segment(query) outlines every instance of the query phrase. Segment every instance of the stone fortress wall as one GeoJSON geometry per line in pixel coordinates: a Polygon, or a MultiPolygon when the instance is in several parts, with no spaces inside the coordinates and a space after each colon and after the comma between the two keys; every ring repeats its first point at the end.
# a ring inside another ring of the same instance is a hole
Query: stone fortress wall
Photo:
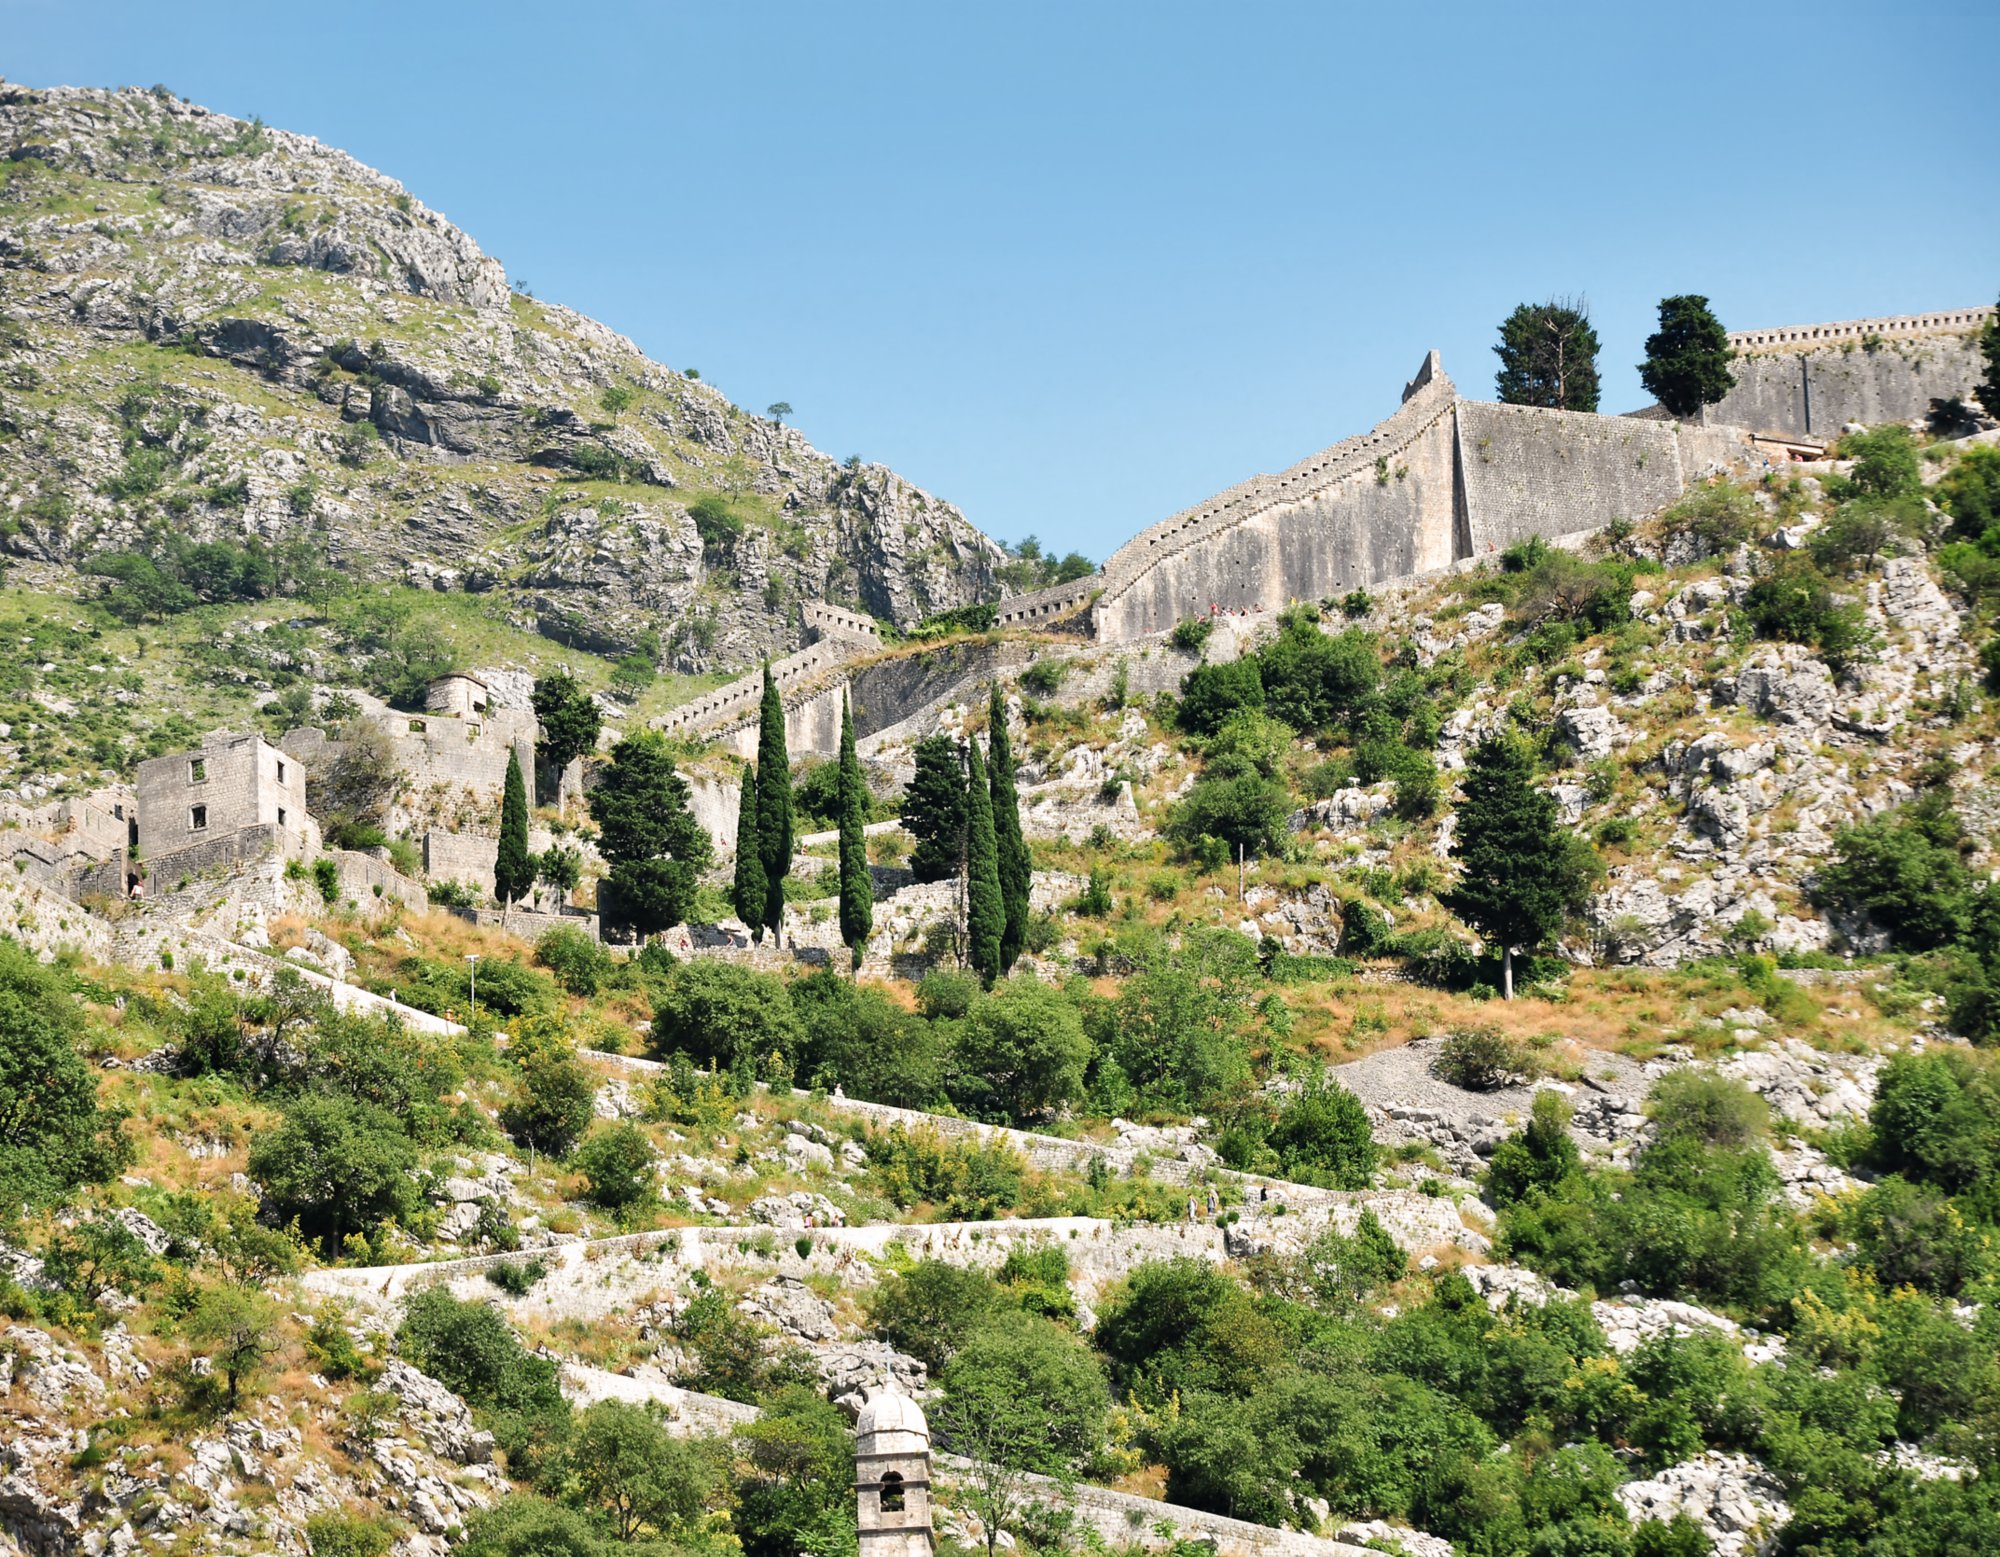
{"type": "MultiPolygon", "coordinates": [[[[882,646],[879,627],[872,618],[815,600],[802,605],[805,627],[814,640],[798,651],[772,662],[770,667],[786,716],[788,749],[794,756],[807,753],[827,755],[838,751],[842,694],[846,689],[845,664],[882,646]]],[[[756,754],[763,672],[761,666],[725,686],[678,707],[654,721],[654,727],[670,734],[702,734],[748,760],[756,754]]]]}
{"type": "Polygon", "coordinates": [[[1985,371],[1975,340],[1995,310],[1987,308],[1782,327],[1731,333],[1736,386],[1704,415],[1705,424],[1739,426],[1766,437],[1832,441],[1848,423],[1875,424],[1925,417],[1932,401],[1967,396],[1985,371]]]}
{"type": "MultiPolygon", "coordinates": [[[[1428,355],[1392,415],[1369,432],[1338,442],[1278,474],[1256,476],[1148,528],[1120,547],[1092,577],[1008,598],[995,609],[997,628],[1076,632],[1109,646],[1145,638],[1212,611],[1273,615],[1287,604],[1418,579],[1491,557],[1523,539],[1572,542],[1619,518],[1638,520],[1669,505],[1705,476],[1733,466],[1766,465],[1790,443],[1827,441],[1848,421],[1875,423],[1924,415],[1932,399],[1967,394],[1981,372],[1971,339],[1993,310],[1969,310],[1737,332],[1737,388],[1697,424],[1678,423],[1657,410],[1614,418],[1461,399],[1435,351],[1428,355]]],[[[785,701],[791,750],[831,753],[837,745],[844,662],[877,641],[863,618],[842,625],[834,608],[814,605],[806,613],[818,641],[772,666],[785,701]]],[[[712,736],[746,757],[753,751],[761,676],[755,673],[667,715],[660,727],[712,736]]],[[[882,729],[900,714],[876,706],[865,728],[882,729]]]]}

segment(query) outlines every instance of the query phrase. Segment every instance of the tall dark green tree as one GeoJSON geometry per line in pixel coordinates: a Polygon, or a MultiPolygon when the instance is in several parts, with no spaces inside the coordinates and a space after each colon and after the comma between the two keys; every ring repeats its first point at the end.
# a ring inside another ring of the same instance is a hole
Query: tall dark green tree
{"type": "Polygon", "coordinates": [[[965,761],[962,749],[950,736],[940,733],[921,740],[914,749],[915,772],[904,797],[901,813],[902,824],[914,841],[910,865],[917,882],[933,882],[958,876],[965,851],[968,804],[965,761]]]}
{"type": "Polygon", "coordinates": [[[1974,389],[1975,397],[1989,415],[2000,417],[2000,307],[1996,307],[1995,313],[1989,317],[1978,335],[1977,345],[1986,365],[1983,381],[1974,389]]]}
{"type": "Polygon", "coordinates": [[[989,985],[1000,973],[1005,916],[991,798],[986,767],[976,741],[968,744],[968,837],[966,857],[966,925],[969,964],[989,985]]]}
{"type": "Polygon", "coordinates": [[[736,847],[731,899],[733,908],[749,929],[754,941],[761,942],[767,891],[757,833],[758,790],[756,769],[746,767],[741,780],[736,832],[736,847]]]}
{"type": "Polygon", "coordinates": [[[838,774],[839,886],[839,921],[843,941],[851,951],[858,972],[864,943],[872,928],[872,884],[867,861],[865,828],[869,811],[869,794],[856,751],[850,703],[844,694],[838,774]]]}
{"type": "Polygon", "coordinates": [[[593,697],[564,669],[535,679],[531,703],[541,730],[536,753],[544,764],[560,772],[569,762],[594,750],[601,727],[601,713],[593,697]]]}
{"type": "Polygon", "coordinates": [[[1030,911],[1032,859],[1021,828],[1017,789],[1004,703],[997,682],[991,686],[989,711],[990,739],[989,783],[1001,889],[1005,914],[1000,966],[1003,973],[1011,969],[1024,945],[1030,911]]]}
{"type": "Polygon", "coordinates": [[[1638,366],[1642,384],[1668,412],[1681,419],[1697,416],[1704,406],[1721,400],[1735,383],[1729,365],[1733,357],[1723,325],[1711,309],[1706,296],[1682,295],[1663,299],[1659,305],[1659,330],[1646,341],[1646,360],[1638,366]]]}
{"type": "Polygon", "coordinates": [[[690,813],[688,787],[676,770],[669,747],[659,732],[647,730],[628,737],[613,748],[611,764],[589,798],[589,809],[599,831],[599,849],[611,866],[608,878],[617,912],[644,935],[652,935],[684,920],[694,898],[700,874],[711,863],[712,841],[690,813]]]}
{"type": "Polygon", "coordinates": [[[1584,906],[1593,874],[1587,849],[1558,825],[1555,800],[1535,786],[1533,759],[1523,744],[1507,736],[1491,736],[1474,748],[1464,777],[1452,853],[1462,867],[1459,883],[1439,900],[1501,952],[1503,995],[1512,997],[1513,958],[1517,950],[1535,951],[1552,938],[1567,916],[1584,906]]]}
{"type": "Polygon", "coordinates": [[[757,760],[757,841],[766,887],[762,924],[777,941],[782,927],[784,903],[783,883],[789,872],[794,844],[794,814],[783,705],[769,665],[765,661],[757,760]]]}
{"type": "Polygon", "coordinates": [[[504,783],[499,836],[494,868],[495,892],[505,910],[531,890],[538,869],[528,847],[528,814],[523,773],[516,752],[510,750],[504,783]]]}
{"type": "Polygon", "coordinates": [[[1496,392],[1503,403],[1586,412],[1598,410],[1600,386],[1597,358],[1599,341],[1582,300],[1552,299],[1545,303],[1519,305],[1500,326],[1500,343],[1493,348],[1502,363],[1496,378],[1496,392]]]}

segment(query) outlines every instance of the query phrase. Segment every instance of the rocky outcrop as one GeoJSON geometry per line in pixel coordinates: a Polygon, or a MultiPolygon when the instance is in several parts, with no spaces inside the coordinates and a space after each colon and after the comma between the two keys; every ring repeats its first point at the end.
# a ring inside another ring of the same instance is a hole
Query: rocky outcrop
{"type": "Polygon", "coordinates": [[[511,291],[500,263],[392,179],[306,137],[236,120],[156,92],[0,87],[0,153],[27,169],[10,184],[9,226],[0,246],[0,313],[29,340],[40,389],[59,403],[44,439],[0,476],[0,544],[54,585],[95,552],[142,545],[170,503],[174,530],[191,538],[303,543],[352,578],[502,594],[514,619],[576,645],[624,653],[651,631],[680,670],[748,663],[801,642],[798,601],[829,597],[903,625],[995,592],[1002,553],[957,510],[880,466],[834,462],[791,429],[748,415],[696,378],[647,361],[630,341],[576,313],[511,291]],[[149,352],[191,352],[215,365],[197,388],[178,381],[143,389],[149,352]],[[121,480],[133,447],[146,451],[146,479],[121,480]],[[694,508],[721,489],[721,507],[697,524],[694,508]]]}

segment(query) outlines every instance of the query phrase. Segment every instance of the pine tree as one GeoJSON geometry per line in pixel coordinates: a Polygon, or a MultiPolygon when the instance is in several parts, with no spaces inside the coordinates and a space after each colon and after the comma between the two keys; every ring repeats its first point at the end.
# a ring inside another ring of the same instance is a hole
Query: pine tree
{"type": "Polygon", "coordinates": [[[915,773],[905,793],[900,819],[914,841],[910,864],[916,881],[921,883],[952,879],[959,874],[964,853],[967,812],[965,765],[961,749],[949,736],[939,733],[921,740],[914,749],[915,773]]]}
{"type": "Polygon", "coordinates": [[[989,766],[990,793],[1005,918],[1001,947],[1001,971],[1010,971],[1024,945],[1030,910],[1032,860],[1021,828],[1018,797],[1004,702],[997,682],[991,686],[989,710],[991,760],[989,766]]]}
{"type": "Polygon", "coordinates": [[[517,752],[511,750],[505,775],[500,821],[500,831],[494,869],[495,891],[505,910],[531,890],[538,870],[528,848],[528,812],[523,774],[517,752]]]}
{"type": "Polygon", "coordinates": [[[1598,338],[1582,301],[1554,299],[1544,304],[1522,304],[1502,323],[1500,344],[1493,348],[1502,361],[1496,384],[1498,399],[1504,403],[1595,413],[1599,405],[1598,338]]]}
{"type": "Polygon", "coordinates": [[[1469,756],[1452,853],[1462,866],[1459,883],[1439,900],[1502,952],[1503,994],[1511,1000],[1514,953],[1539,949],[1586,900],[1593,868],[1586,849],[1558,825],[1555,800],[1535,786],[1533,760],[1523,744],[1502,735],[1484,739],[1469,756]]]}
{"type": "Polygon", "coordinates": [[[757,834],[757,777],[755,769],[746,767],[741,779],[736,834],[736,853],[731,898],[733,908],[749,929],[754,941],[761,941],[766,898],[766,886],[757,834]]]}
{"type": "Polygon", "coordinates": [[[594,751],[601,727],[601,712],[591,695],[565,670],[557,670],[534,681],[531,701],[541,732],[537,751],[544,764],[559,772],[573,760],[594,751]]]}
{"type": "Polygon", "coordinates": [[[1646,359],[1638,368],[1643,386],[1676,418],[1695,418],[1705,405],[1720,401],[1735,384],[1729,366],[1732,356],[1725,329],[1702,295],[1682,295],[1663,299],[1659,305],[1659,330],[1646,341],[1646,359]]]}
{"type": "Polygon", "coordinates": [[[858,973],[864,944],[872,928],[872,883],[867,862],[865,829],[868,815],[868,792],[856,752],[851,708],[844,694],[839,767],[839,920],[843,942],[849,947],[858,973]]]}
{"type": "Polygon", "coordinates": [[[968,744],[968,785],[967,908],[966,925],[970,965],[988,985],[1000,974],[1005,918],[991,796],[985,764],[976,741],[968,744]]]}
{"type": "Polygon", "coordinates": [[[785,879],[789,872],[794,844],[794,818],[783,706],[769,664],[765,661],[757,761],[757,845],[765,881],[765,900],[761,922],[778,940],[783,920],[785,879]]]}

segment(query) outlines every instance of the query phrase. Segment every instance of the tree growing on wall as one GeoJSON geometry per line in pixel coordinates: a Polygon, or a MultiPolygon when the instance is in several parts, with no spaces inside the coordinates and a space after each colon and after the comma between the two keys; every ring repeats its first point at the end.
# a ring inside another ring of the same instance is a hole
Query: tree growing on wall
{"type": "Polygon", "coordinates": [[[516,752],[510,750],[504,783],[499,836],[494,868],[495,894],[502,904],[504,912],[532,889],[537,872],[536,863],[528,848],[528,814],[523,773],[516,752]]]}
{"type": "Polygon", "coordinates": [[[858,973],[864,944],[872,928],[872,883],[867,862],[865,829],[869,810],[869,795],[856,751],[851,706],[844,694],[838,776],[839,921],[843,942],[849,947],[858,973]]]}
{"type": "Polygon", "coordinates": [[[1015,774],[1004,704],[997,681],[990,688],[989,717],[990,745],[989,782],[1004,913],[1000,966],[1003,973],[1011,969],[1024,945],[1030,911],[1032,859],[1021,828],[1015,774]]]}
{"type": "Polygon", "coordinates": [[[564,669],[536,679],[532,693],[532,706],[541,730],[537,750],[541,762],[559,772],[575,759],[594,751],[601,727],[601,713],[593,697],[564,669]]]}
{"type": "Polygon", "coordinates": [[[967,746],[968,770],[968,817],[966,863],[966,925],[969,964],[988,985],[999,975],[1006,906],[1002,894],[991,796],[986,768],[976,741],[967,746]]]}
{"type": "Polygon", "coordinates": [[[772,932],[775,945],[781,932],[784,904],[783,880],[789,873],[794,843],[793,829],[794,815],[783,705],[769,665],[765,661],[757,759],[757,842],[766,889],[761,924],[772,932]]]}
{"type": "Polygon", "coordinates": [[[754,941],[761,942],[767,890],[757,832],[757,774],[754,768],[746,767],[741,779],[736,831],[736,848],[731,897],[733,909],[749,929],[754,941]]]}
{"type": "Polygon", "coordinates": [[[1582,300],[1553,299],[1541,304],[1521,304],[1501,323],[1499,344],[1493,348],[1501,363],[1496,379],[1497,396],[1503,403],[1595,413],[1599,405],[1598,337],[1582,300]]]}
{"type": "Polygon", "coordinates": [[[1504,735],[1484,739],[1470,754],[1457,816],[1457,835],[1451,851],[1462,871],[1457,885],[1439,898],[1445,907],[1474,927],[1501,954],[1503,995],[1511,999],[1514,954],[1519,950],[1534,951],[1550,941],[1567,916],[1584,906],[1593,872],[1587,849],[1558,825],[1555,799],[1535,786],[1533,760],[1523,744],[1504,735]]]}
{"type": "Polygon", "coordinates": [[[1659,305],[1659,330],[1646,341],[1646,360],[1638,366],[1642,384],[1668,412],[1678,418],[1696,417],[1704,406],[1721,400],[1735,383],[1729,365],[1733,357],[1724,328],[1703,295],[1682,295],[1663,299],[1659,305]]]}
{"type": "Polygon", "coordinates": [[[959,875],[964,854],[968,808],[963,750],[947,735],[937,733],[919,742],[914,751],[915,772],[904,796],[901,816],[904,828],[915,840],[910,863],[916,882],[948,880],[959,875]]]}
{"type": "Polygon", "coordinates": [[[1987,320],[1978,337],[1978,348],[1986,364],[1984,378],[1974,391],[1975,397],[1988,414],[2000,417],[2000,307],[1996,307],[1995,313],[1987,320]]]}
{"type": "Polygon", "coordinates": [[[675,768],[667,743],[658,732],[647,730],[628,737],[613,748],[611,764],[589,798],[590,813],[599,830],[599,849],[612,866],[608,877],[619,911],[643,935],[655,934],[685,919],[702,873],[711,861],[711,840],[690,812],[688,787],[675,768]]]}

